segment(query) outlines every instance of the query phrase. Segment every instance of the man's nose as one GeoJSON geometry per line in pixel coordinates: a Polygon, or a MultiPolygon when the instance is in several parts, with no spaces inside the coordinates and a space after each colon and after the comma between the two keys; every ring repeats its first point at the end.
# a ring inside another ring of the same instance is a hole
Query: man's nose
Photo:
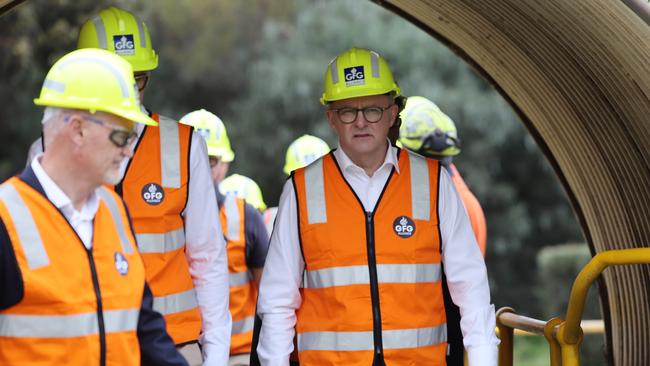
{"type": "Polygon", "coordinates": [[[365,127],[365,126],[368,122],[366,121],[365,116],[363,113],[363,110],[357,110],[357,113],[355,117],[354,123],[356,127],[361,128],[365,127]]]}

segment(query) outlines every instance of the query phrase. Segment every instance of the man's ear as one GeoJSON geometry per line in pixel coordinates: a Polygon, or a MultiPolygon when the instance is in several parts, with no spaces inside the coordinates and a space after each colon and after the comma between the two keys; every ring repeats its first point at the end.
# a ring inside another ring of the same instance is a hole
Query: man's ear
{"type": "Polygon", "coordinates": [[[333,130],[336,131],[335,126],[334,117],[335,119],[335,112],[332,110],[328,108],[325,111],[328,122],[328,123],[333,130]]]}
{"type": "Polygon", "coordinates": [[[66,123],[65,130],[70,138],[76,146],[80,146],[83,142],[83,138],[87,131],[80,115],[75,113],[73,113],[67,117],[68,119],[66,123]]]}
{"type": "Polygon", "coordinates": [[[391,123],[390,125],[391,127],[395,125],[397,117],[399,113],[399,109],[397,105],[398,104],[392,104],[390,108],[389,108],[391,119],[391,123]]]}

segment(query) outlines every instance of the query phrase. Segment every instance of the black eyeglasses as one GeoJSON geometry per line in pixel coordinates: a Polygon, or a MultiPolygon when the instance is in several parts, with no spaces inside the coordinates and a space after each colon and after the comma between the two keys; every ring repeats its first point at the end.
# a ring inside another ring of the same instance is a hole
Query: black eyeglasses
{"type": "Polygon", "coordinates": [[[134,74],[134,79],[135,79],[138,90],[138,91],[142,92],[145,88],[148,82],[149,78],[149,73],[145,72],[143,73],[138,73],[134,74]]]}
{"type": "MultiPolygon", "coordinates": [[[[111,130],[109,135],[109,139],[116,147],[123,148],[135,141],[137,137],[137,133],[134,131],[124,129],[114,128],[110,126],[104,122],[98,119],[88,116],[81,116],[85,120],[94,123],[111,130]]],[[[68,122],[71,116],[67,116],[64,120],[64,122],[68,122]]]]}
{"type": "Polygon", "coordinates": [[[359,112],[362,112],[365,120],[370,123],[376,123],[380,121],[383,115],[383,112],[393,106],[395,104],[392,104],[386,107],[373,106],[362,108],[344,107],[330,110],[336,112],[338,117],[341,122],[345,124],[349,124],[353,123],[356,119],[359,112]]]}

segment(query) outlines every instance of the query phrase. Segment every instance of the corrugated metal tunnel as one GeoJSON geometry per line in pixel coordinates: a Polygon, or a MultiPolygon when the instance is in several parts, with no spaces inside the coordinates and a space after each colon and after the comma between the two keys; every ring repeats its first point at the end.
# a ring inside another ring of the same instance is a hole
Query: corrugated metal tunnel
{"type": "MultiPolygon", "coordinates": [[[[568,193],[593,254],[605,250],[650,246],[650,28],[646,22],[650,5],[643,1],[587,0],[453,0],[392,0],[376,2],[409,20],[448,45],[492,82],[517,111],[553,166],[568,193]]],[[[606,270],[600,290],[605,314],[609,363],[615,365],[650,365],[650,266],[624,266],[606,270]]]]}

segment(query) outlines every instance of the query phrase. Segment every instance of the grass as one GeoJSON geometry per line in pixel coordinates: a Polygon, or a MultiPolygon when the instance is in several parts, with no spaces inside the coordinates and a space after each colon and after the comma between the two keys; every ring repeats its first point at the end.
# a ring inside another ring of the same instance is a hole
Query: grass
{"type": "MultiPolygon", "coordinates": [[[[513,365],[518,366],[548,366],[550,363],[550,353],[548,344],[543,336],[515,336],[514,343],[514,354],[513,365]]],[[[602,348],[603,340],[601,335],[587,335],[581,347],[581,364],[587,366],[605,366],[606,363],[602,354],[602,348]]]]}

